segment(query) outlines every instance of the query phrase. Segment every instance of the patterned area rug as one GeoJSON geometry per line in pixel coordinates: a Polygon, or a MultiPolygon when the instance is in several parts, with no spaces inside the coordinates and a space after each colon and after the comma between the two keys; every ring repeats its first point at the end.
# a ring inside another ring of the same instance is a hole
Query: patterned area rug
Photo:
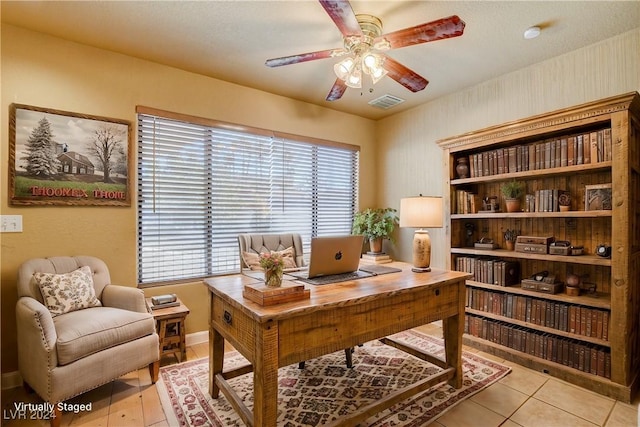
{"type": "MultiPolygon", "coordinates": [[[[279,369],[278,426],[318,426],[329,423],[367,403],[380,399],[392,390],[406,386],[439,371],[440,368],[377,341],[373,341],[355,349],[352,369],[346,368],[343,350],[338,352],[307,361],[305,369],[300,370],[296,364],[279,369]]],[[[156,384],[169,425],[174,426],[240,426],[244,425],[223,395],[213,400],[208,393],[208,359],[204,358],[160,368],[160,379],[156,384]]],[[[467,352],[463,352],[463,386],[460,390],[443,383],[398,404],[368,419],[363,425],[380,427],[401,426],[424,426],[464,399],[487,387],[510,372],[510,368],[467,352]]],[[[443,340],[413,331],[407,331],[394,335],[394,339],[406,342],[434,355],[444,358],[443,340]]],[[[234,390],[241,396],[248,407],[252,409],[252,373],[230,380],[234,390]]],[[[237,351],[225,354],[225,370],[249,363],[237,351]]]]}

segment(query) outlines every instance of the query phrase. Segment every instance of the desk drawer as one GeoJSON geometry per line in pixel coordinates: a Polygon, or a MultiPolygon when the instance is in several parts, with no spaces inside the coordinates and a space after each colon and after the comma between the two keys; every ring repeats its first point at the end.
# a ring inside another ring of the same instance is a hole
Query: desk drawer
{"type": "Polygon", "coordinates": [[[217,297],[213,297],[211,311],[211,322],[215,329],[228,341],[246,357],[250,360],[253,360],[253,355],[256,333],[256,323],[249,317],[239,309],[234,307],[217,297]]]}
{"type": "Polygon", "coordinates": [[[295,361],[307,359],[352,346],[434,321],[460,314],[463,308],[459,300],[459,291],[464,288],[460,282],[446,285],[436,285],[411,291],[361,300],[352,304],[314,312],[288,319],[281,320],[279,324],[280,341],[279,348],[281,360],[291,363],[295,361]]]}

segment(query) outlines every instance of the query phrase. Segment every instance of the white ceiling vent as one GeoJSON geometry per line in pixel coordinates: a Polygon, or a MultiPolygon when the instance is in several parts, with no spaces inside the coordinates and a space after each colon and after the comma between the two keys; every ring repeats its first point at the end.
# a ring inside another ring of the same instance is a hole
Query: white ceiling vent
{"type": "Polygon", "coordinates": [[[385,110],[393,107],[405,101],[405,100],[395,96],[387,94],[382,96],[368,102],[368,104],[385,110]]]}

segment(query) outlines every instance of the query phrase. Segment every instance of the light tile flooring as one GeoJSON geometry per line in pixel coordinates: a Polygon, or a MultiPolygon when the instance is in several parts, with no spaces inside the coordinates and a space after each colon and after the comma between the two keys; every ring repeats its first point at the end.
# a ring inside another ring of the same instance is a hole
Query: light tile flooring
{"type": "MultiPolygon", "coordinates": [[[[466,347],[467,351],[474,352],[512,367],[512,372],[500,381],[459,404],[433,422],[427,427],[498,427],[554,427],[579,426],[638,427],[638,408],[639,398],[631,405],[605,397],[518,365],[466,347]]],[[[92,402],[92,411],[78,414],[64,413],[61,426],[113,427],[140,426],[168,427],[155,387],[150,383],[149,371],[145,368],[124,376],[113,382],[73,399],[71,403],[92,402]]],[[[24,426],[45,426],[49,423],[9,419],[14,402],[40,402],[36,395],[26,393],[22,388],[2,391],[3,426],[13,427],[24,426]]],[[[207,342],[187,347],[187,360],[209,356],[207,342]]],[[[436,325],[428,325],[417,329],[432,335],[441,336],[441,329],[436,325]]],[[[162,364],[173,363],[175,359],[167,359],[162,364]]]]}

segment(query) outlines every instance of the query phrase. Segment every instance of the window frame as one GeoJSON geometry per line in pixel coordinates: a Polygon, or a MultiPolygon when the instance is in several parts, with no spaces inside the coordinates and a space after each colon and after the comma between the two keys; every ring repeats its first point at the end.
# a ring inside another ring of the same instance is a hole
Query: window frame
{"type": "MultiPolygon", "coordinates": [[[[220,131],[243,132],[263,138],[272,138],[278,141],[282,141],[282,156],[283,164],[285,158],[284,144],[304,144],[315,147],[317,151],[345,150],[352,157],[349,161],[350,184],[348,229],[350,230],[354,215],[357,210],[359,193],[359,176],[360,146],[297,135],[230,123],[142,106],[138,106],[136,110],[137,116],[137,140],[138,144],[137,175],[138,180],[137,191],[137,256],[138,284],[139,288],[193,282],[218,275],[231,274],[239,271],[239,257],[237,264],[237,268],[216,272],[211,266],[214,262],[211,254],[213,250],[211,243],[214,235],[211,230],[207,230],[208,247],[202,248],[206,252],[205,261],[207,265],[205,274],[188,277],[163,280],[145,274],[143,269],[150,268],[143,265],[143,259],[144,244],[142,234],[144,215],[143,208],[145,201],[142,191],[143,185],[148,185],[149,180],[142,177],[143,169],[147,156],[143,157],[143,152],[147,147],[149,141],[142,141],[147,135],[142,132],[142,118],[147,116],[156,117],[160,120],[183,122],[192,125],[215,129],[220,131]]],[[[308,256],[311,237],[322,235],[322,230],[318,235],[317,216],[315,212],[312,216],[312,222],[309,226],[309,232],[302,233],[306,256],[308,256]]],[[[209,204],[213,204],[211,193],[207,198],[209,204]]],[[[259,233],[262,231],[249,229],[245,232],[259,233]]],[[[317,166],[318,160],[313,160],[313,164],[317,166]]],[[[207,171],[211,180],[212,171],[207,171]]],[[[346,221],[342,226],[346,232],[346,221]]],[[[311,174],[317,178],[317,171],[311,174]]],[[[212,149],[206,149],[209,153],[213,153],[212,149]]],[[[281,197],[286,197],[283,189],[281,197]]],[[[313,200],[310,205],[318,205],[313,200]]],[[[317,206],[309,208],[318,210],[317,206]]],[[[165,237],[171,234],[167,234],[160,237],[165,237]]],[[[268,224],[273,224],[271,219],[268,224]]]]}

